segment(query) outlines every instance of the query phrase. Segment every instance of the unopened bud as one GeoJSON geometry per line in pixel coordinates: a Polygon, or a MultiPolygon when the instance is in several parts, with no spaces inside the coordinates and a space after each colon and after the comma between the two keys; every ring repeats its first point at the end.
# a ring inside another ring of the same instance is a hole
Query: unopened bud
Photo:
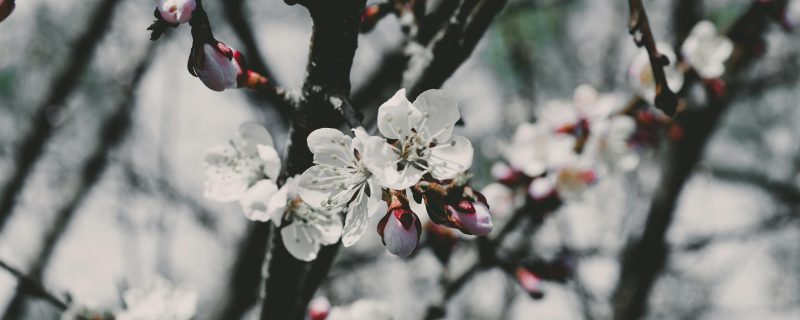
{"type": "Polygon", "coordinates": [[[544,293],[542,289],[542,282],[540,278],[536,275],[523,267],[516,268],[515,275],[517,280],[520,286],[534,299],[538,300],[544,297],[544,293]]]}
{"type": "Polygon", "coordinates": [[[192,74],[200,78],[203,83],[210,89],[216,91],[221,91],[231,88],[235,88],[239,86],[239,79],[243,72],[243,67],[240,63],[241,59],[235,59],[234,56],[241,56],[238,52],[221,42],[203,44],[200,48],[193,46],[190,58],[189,69],[192,74]]]}
{"type": "Polygon", "coordinates": [[[388,212],[380,221],[378,225],[378,232],[381,237],[384,244],[389,252],[401,257],[408,257],[413,253],[419,241],[422,227],[419,219],[414,212],[407,208],[407,205],[400,204],[400,201],[394,201],[388,212]]]}
{"type": "Polygon", "coordinates": [[[331,309],[331,305],[329,301],[324,297],[317,297],[312,300],[309,304],[308,315],[308,320],[325,320],[328,316],[331,309]]]}
{"type": "Polygon", "coordinates": [[[790,0],[786,5],[783,11],[782,23],[787,30],[791,30],[800,27],[800,0],[790,0]]]}
{"type": "Polygon", "coordinates": [[[173,24],[178,24],[187,22],[191,20],[192,14],[196,7],[196,0],[160,0],[160,4],[158,8],[162,19],[173,24]]]}

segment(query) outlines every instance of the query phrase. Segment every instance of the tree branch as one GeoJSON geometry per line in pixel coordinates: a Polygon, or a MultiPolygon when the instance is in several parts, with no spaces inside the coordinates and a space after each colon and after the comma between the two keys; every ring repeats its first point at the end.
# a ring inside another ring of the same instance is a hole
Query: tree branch
{"type": "MultiPolygon", "coordinates": [[[[363,11],[366,0],[345,0],[339,1],[315,0],[287,1],[288,4],[300,3],[308,9],[314,24],[306,78],[301,91],[302,97],[297,100],[291,117],[292,121],[281,180],[301,173],[313,165],[313,157],[306,143],[307,136],[318,128],[334,126],[339,120],[330,97],[349,97],[351,87],[350,82],[350,72],[357,45],[362,9],[363,11]]],[[[272,243],[265,286],[265,296],[261,315],[261,319],[274,319],[299,320],[303,318],[308,301],[325,274],[316,274],[309,278],[308,269],[326,273],[332,263],[338,245],[324,247],[313,265],[298,260],[289,254],[282,242],[278,229],[272,227],[272,243]]]]}
{"type": "Polygon", "coordinates": [[[14,151],[14,168],[13,173],[3,186],[0,193],[0,232],[12,214],[19,194],[24,187],[28,177],[32,172],[47,143],[53,134],[53,126],[49,120],[52,114],[59,112],[65,105],[67,99],[80,82],[80,77],[87,67],[98,44],[106,32],[114,13],[114,9],[120,1],[110,0],[103,0],[97,8],[93,11],[91,20],[84,32],[72,47],[67,60],[68,66],[55,76],[48,87],[52,89],[47,97],[35,110],[32,120],[31,130],[22,139],[14,151]]]}
{"type": "Polygon", "coordinates": [[[656,48],[656,44],[642,0],[629,0],[630,14],[629,29],[629,33],[634,36],[634,41],[638,47],[646,47],[656,84],[656,89],[655,106],[671,117],[676,113],[678,101],[677,96],[668,86],[664,67],[676,61],[670,62],[667,57],[660,54],[656,48]]]}
{"type": "MultiPolygon", "coordinates": [[[[155,45],[151,44],[142,59],[132,73],[130,82],[124,88],[125,94],[115,112],[106,119],[98,133],[100,140],[85,162],[80,172],[80,178],[74,193],[69,201],[56,211],[55,220],[45,235],[42,248],[37,259],[28,273],[32,278],[41,278],[59,242],[71,223],[77,211],[107,168],[109,163],[109,154],[121,144],[128,133],[132,119],[132,112],[135,105],[134,93],[149,66],[153,56],[155,45]]],[[[20,286],[2,319],[6,320],[21,318],[24,310],[23,291],[20,286]]]]}
{"type": "Polygon", "coordinates": [[[45,286],[37,279],[26,275],[17,269],[0,260],[0,267],[8,272],[18,280],[18,290],[24,294],[43,299],[60,311],[64,311],[68,309],[69,302],[62,299],[45,288],[45,286]]]}

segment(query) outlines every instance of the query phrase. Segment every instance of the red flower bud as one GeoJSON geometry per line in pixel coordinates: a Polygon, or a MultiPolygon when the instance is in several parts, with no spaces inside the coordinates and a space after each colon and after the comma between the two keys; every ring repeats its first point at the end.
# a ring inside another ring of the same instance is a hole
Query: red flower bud
{"type": "Polygon", "coordinates": [[[515,274],[517,280],[520,285],[532,298],[537,300],[543,298],[544,293],[541,287],[542,280],[536,275],[525,268],[520,267],[516,269],[515,274]]]}

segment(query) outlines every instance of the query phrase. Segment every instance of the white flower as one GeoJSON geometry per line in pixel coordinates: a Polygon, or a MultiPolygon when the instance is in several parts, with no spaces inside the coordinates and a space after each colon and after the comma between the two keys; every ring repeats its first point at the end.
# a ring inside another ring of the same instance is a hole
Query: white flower
{"type": "MultiPolygon", "coordinates": [[[[628,77],[629,83],[639,96],[652,104],[655,100],[655,92],[656,84],[646,49],[642,48],[639,53],[633,60],[629,68],[628,77]]],[[[657,43],[658,51],[669,59],[670,64],[663,68],[667,81],[667,86],[674,92],[680,91],[684,83],[684,75],[677,67],[677,61],[675,51],[671,46],[665,43],[657,43]]]]}
{"type": "Polygon", "coordinates": [[[341,207],[346,208],[346,217],[342,237],[343,246],[351,246],[364,234],[370,218],[378,211],[386,211],[385,202],[381,201],[382,195],[380,184],[372,175],[364,163],[363,158],[367,135],[362,128],[354,129],[355,138],[350,138],[336,129],[324,128],[316,130],[309,135],[307,140],[309,148],[314,155],[315,165],[304,172],[299,179],[299,195],[306,203],[315,208],[329,210],[341,207]],[[380,203],[385,204],[381,209],[380,203]]]}
{"type": "Polygon", "coordinates": [[[145,288],[133,288],[128,290],[123,293],[123,298],[126,308],[115,315],[115,319],[120,320],[188,320],[195,316],[197,305],[197,294],[174,286],[166,280],[158,278],[149,286],[145,288]]]}
{"type": "Polygon", "coordinates": [[[395,319],[392,315],[391,311],[388,305],[382,302],[371,300],[359,300],[346,307],[334,307],[331,311],[327,319],[328,320],[390,320],[395,319]]]}
{"type": "Polygon", "coordinates": [[[269,199],[278,190],[275,181],[281,168],[281,161],[273,146],[272,138],[265,128],[254,122],[244,122],[238,129],[234,138],[230,140],[230,144],[214,147],[208,150],[205,158],[206,172],[205,190],[204,194],[207,198],[223,202],[239,201],[247,217],[252,220],[261,221],[269,220],[266,210],[269,199]]]}
{"type": "Polygon", "coordinates": [[[575,145],[575,137],[570,135],[557,133],[547,126],[542,124],[536,124],[524,123],[518,127],[512,139],[511,143],[504,148],[504,154],[511,166],[531,177],[539,176],[545,173],[549,168],[573,157],[573,149],[575,145]]]}
{"type": "Polygon", "coordinates": [[[591,125],[591,133],[583,150],[583,154],[593,162],[608,170],[614,170],[629,171],[635,168],[639,162],[639,155],[629,142],[636,129],[636,122],[630,117],[622,115],[617,115],[601,121],[594,121],[591,125]]]}
{"type": "Polygon", "coordinates": [[[560,198],[566,200],[574,200],[581,199],[583,195],[590,187],[596,183],[597,179],[594,169],[589,166],[576,164],[572,166],[567,166],[560,168],[554,174],[556,189],[560,198]]]}
{"type": "Polygon", "coordinates": [[[238,87],[238,81],[239,75],[243,73],[241,54],[223,43],[218,41],[215,43],[208,43],[204,44],[200,47],[193,46],[190,58],[190,72],[194,75],[200,78],[203,83],[210,89],[216,91],[221,91],[238,87]]]}
{"type": "Polygon", "coordinates": [[[790,0],[787,4],[784,10],[784,23],[790,28],[797,28],[800,24],[800,0],[790,0]]]}
{"type": "Polygon", "coordinates": [[[342,224],[337,212],[323,208],[313,208],[303,201],[298,194],[298,180],[292,176],[271,199],[267,211],[273,222],[279,227],[283,224],[281,231],[282,239],[286,248],[295,258],[305,261],[315,260],[321,246],[335,244],[339,239],[342,233],[342,224]]]}
{"type": "Polygon", "coordinates": [[[491,204],[491,212],[495,215],[501,217],[509,217],[513,212],[515,207],[522,204],[518,202],[513,190],[503,184],[497,183],[490,183],[481,190],[481,192],[486,198],[487,203],[491,204]]]}
{"type": "Polygon", "coordinates": [[[162,18],[169,23],[178,24],[188,22],[192,17],[192,13],[196,7],[196,0],[161,0],[158,9],[162,18]]]}
{"type": "Polygon", "coordinates": [[[413,104],[408,101],[405,95],[405,89],[401,89],[388,101],[378,109],[378,127],[383,136],[395,143],[391,144],[379,137],[368,138],[364,160],[372,173],[377,176],[385,187],[398,190],[407,188],[417,183],[424,174],[429,173],[436,179],[445,180],[454,178],[458,173],[468,170],[472,163],[473,148],[469,140],[464,137],[452,134],[453,129],[460,116],[456,101],[440,90],[429,90],[421,94],[413,104]]]}
{"type": "Polygon", "coordinates": [[[685,59],[703,79],[709,79],[718,78],[724,74],[725,68],[725,63],[732,53],[734,46],[732,41],[723,35],[719,34],[715,25],[711,22],[706,20],[700,22],[694,26],[681,48],[682,55],[685,59]]]}

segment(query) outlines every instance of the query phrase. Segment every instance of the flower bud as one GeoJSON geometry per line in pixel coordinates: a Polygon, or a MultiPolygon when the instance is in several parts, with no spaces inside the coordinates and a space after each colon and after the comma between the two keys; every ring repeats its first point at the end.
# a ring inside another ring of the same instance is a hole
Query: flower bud
{"type": "MultiPolygon", "coordinates": [[[[488,206],[481,195],[481,200],[476,201],[472,201],[468,199],[462,199],[456,204],[446,206],[450,220],[458,229],[467,234],[482,236],[489,234],[492,230],[493,226],[488,206]]],[[[480,193],[475,192],[477,196],[480,193]]]]}
{"type": "Polygon", "coordinates": [[[216,91],[222,91],[226,89],[238,87],[239,82],[239,78],[244,72],[242,55],[238,52],[221,42],[217,41],[214,43],[205,43],[201,47],[193,46],[189,64],[189,70],[192,75],[199,77],[204,84],[210,89],[216,91]]]}
{"type": "Polygon", "coordinates": [[[790,0],[786,5],[783,11],[783,24],[786,29],[789,30],[796,28],[800,25],[800,0],[790,0]]]}
{"type": "Polygon", "coordinates": [[[414,212],[407,208],[407,204],[403,205],[399,200],[395,199],[387,214],[381,219],[378,225],[378,232],[381,237],[384,244],[389,252],[401,257],[408,257],[413,253],[419,241],[422,229],[421,222],[414,212]]]}
{"type": "Polygon", "coordinates": [[[196,0],[161,0],[158,9],[163,20],[173,24],[178,24],[188,22],[192,17],[192,13],[196,7],[196,0]]]}
{"type": "Polygon", "coordinates": [[[501,183],[508,185],[513,185],[519,183],[527,178],[522,172],[513,168],[502,162],[496,162],[491,168],[491,174],[494,179],[501,183]]]}
{"type": "Polygon", "coordinates": [[[516,268],[515,275],[517,280],[521,287],[534,299],[538,300],[544,297],[544,293],[541,286],[542,282],[540,278],[530,271],[522,267],[516,268]]]}
{"type": "Polygon", "coordinates": [[[0,22],[6,19],[13,11],[15,7],[15,0],[0,0],[0,22]]]}
{"type": "Polygon", "coordinates": [[[329,301],[324,297],[317,297],[312,300],[309,305],[308,312],[308,320],[325,320],[328,316],[331,309],[331,305],[329,301]]]}

